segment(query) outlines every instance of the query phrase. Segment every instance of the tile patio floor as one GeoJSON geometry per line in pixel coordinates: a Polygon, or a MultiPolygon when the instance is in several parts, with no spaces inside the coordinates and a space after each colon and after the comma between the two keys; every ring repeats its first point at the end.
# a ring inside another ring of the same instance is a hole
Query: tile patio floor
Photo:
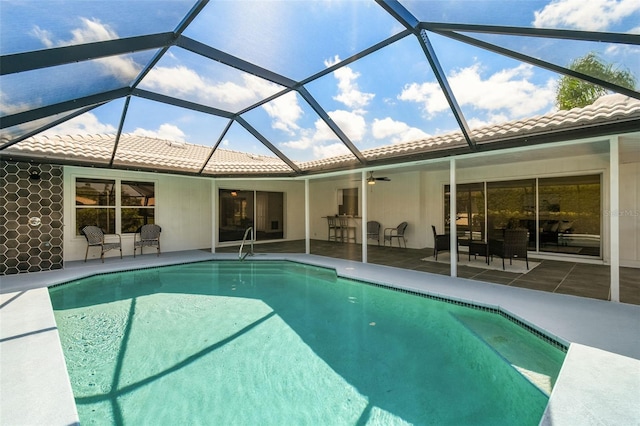
{"type": "MultiPolygon", "coordinates": [[[[610,265],[588,264],[565,260],[545,260],[531,257],[530,259],[541,264],[526,274],[522,274],[458,265],[458,277],[510,286],[585,297],[603,300],[610,300],[610,265]]],[[[432,249],[408,249],[386,246],[368,245],[368,262],[370,263],[444,275],[449,275],[449,265],[421,260],[434,254],[432,249]]],[[[362,248],[360,244],[311,240],[311,249],[310,254],[356,261],[362,261],[362,248]]],[[[640,305],[640,269],[620,267],[620,298],[623,303],[640,305]]],[[[254,244],[255,253],[305,253],[305,240],[292,241],[254,244]]],[[[216,253],[238,252],[239,246],[216,247],[216,253]]]]}

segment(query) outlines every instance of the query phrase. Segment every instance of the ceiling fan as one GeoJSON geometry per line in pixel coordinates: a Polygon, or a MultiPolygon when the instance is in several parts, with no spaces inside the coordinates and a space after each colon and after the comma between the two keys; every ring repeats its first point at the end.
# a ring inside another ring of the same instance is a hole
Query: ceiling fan
{"type": "Polygon", "coordinates": [[[391,179],[387,177],[374,177],[373,175],[373,171],[371,171],[370,173],[369,171],[369,176],[367,179],[367,184],[369,185],[373,185],[377,182],[375,181],[390,181],[391,179]]]}

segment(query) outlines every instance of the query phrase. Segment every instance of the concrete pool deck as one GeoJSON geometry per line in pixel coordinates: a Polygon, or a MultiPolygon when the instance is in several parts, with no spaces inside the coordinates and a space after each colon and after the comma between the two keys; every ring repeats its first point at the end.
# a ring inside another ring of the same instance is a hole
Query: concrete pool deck
{"type": "MultiPolygon", "coordinates": [[[[570,347],[541,424],[549,425],[636,424],[640,418],[640,332],[640,306],[537,291],[390,267],[304,254],[258,254],[249,260],[291,260],[335,269],[340,276],[391,286],[414,292],[498,308],[570,347]]],[[[0,277],[0,425],[32,424],[66,425],[79,423],[47,287],[96,274],[207,260],[237,260],[237,254],[227,253],[214,254],[195,250],[124,258],[106,258],[104,264],[97,261],[83,262],[68,262],[63,270],[0,277]]]]}

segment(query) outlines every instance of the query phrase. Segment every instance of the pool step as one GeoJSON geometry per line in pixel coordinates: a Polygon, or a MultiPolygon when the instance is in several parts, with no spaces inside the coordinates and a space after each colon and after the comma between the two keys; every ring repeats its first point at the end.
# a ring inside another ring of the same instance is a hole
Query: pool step
{"type": "Polygon", "coordinates": [[[565,354],[561,351],[524,329],[514,324],[506,324],[501,321],[495,321],[483,316],[477,315],[452,314],[455,318],[480,340],[504,359],[519,373],[545,394],[549,396],[559,374],[565,354]]]}

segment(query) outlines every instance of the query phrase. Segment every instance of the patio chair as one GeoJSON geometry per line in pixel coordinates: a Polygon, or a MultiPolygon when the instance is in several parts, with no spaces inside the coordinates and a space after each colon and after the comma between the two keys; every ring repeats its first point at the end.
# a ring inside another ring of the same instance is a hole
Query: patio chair
{"type": "Polygon", "coordinates": [[[367,224],[367,239],[374,239],[377,241],[377,245],[379,246],[380,238],[380,231],[381,225],[379,222],[375,221],[368,221],[367,224]]]}
{"type": "Polygon", "coordinates": [[[527,271],[529,269],[528,264],[528,256],[527,252],[528,244],[528,229],[504,229],[504,240],[490,240],[488,246],[489,255],[492,261],[494,255],[500,256],[502,258],[503,270],[505,269],[505,258],[509,258],[511,266],[513,258],[525,259],[527,271]]]}
{"type": "Polygon", "coordinates": [[[350,216],[338,216],[339,227],[341,236],[341,241],[343,242],[351,240],[355,243],[356,239],[357,228],[351,224],[351,220],[350,216]]]}
{"type": "Polygon", "coordinates": [[[157,257],[161,253],[160,244],[160,240],[161,226],[154,224],[145,224],[140,227],[137,232],[134,236],[134,257],[135,259],[137,249],[139,246],[142,255],[144,246],[150,247],[157,246],[157,257]]]}
{"type": "Polygon", "coordinates": [[[407,222],[401,222],[397,227],[393,228],[385,228],[383,234],[383,243],[386,247],[386,241],[390,241],[390,247],[392,247],[392,243],[393,239],[397,239],[399,248],[401,245],[401,239],[404,243],[404,248],[406,248],[406,240],[404,235],[408,224],[407,222]]]}
{"type": "MultiPolygon", "coordinates": [[[[438,234],[434,225],[431,225],[434,239],[434,257],[437,262],[438,253],[447,251],[451,251],[450,234],[438,234]]],[[[456,242],[456,250],[459,260],[459,253],[458,248],[456,242]]]]}
{"type": "Polygon", "coordinates": [[[120,258],[122,258],[121,236],[118,234],[108,234],[118,237],[118,242],[105,242],[105,235],[103,231],[100,227],[90,225],[82,227],[81,232],[85,237],[87,241],[87,246],[85,254],[85,262],[87,261],[88,253],[90,247],[100,247],[101,251],[100,258],[104,264],[104,254],[110,250],[115,249],[120,249],[120,258]]]}

